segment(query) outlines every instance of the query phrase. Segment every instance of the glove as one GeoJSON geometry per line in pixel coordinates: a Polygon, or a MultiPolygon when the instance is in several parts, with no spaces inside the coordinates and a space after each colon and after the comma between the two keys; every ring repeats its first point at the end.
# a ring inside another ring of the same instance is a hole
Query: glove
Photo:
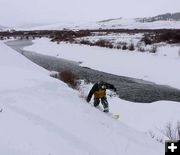
{"type": "Polygon", "coordinates": [[[90,102],[90,98],[87,97],[86,101],[89,103],[90,102]]]}

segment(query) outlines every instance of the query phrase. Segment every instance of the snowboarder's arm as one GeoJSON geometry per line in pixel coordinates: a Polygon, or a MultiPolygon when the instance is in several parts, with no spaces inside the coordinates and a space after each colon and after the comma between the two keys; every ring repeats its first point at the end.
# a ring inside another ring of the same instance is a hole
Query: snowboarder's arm
{"type": "Polygon", "coordinates": [[[115,91],[116,92],[117,91],[115,87],[114,86],[114,85],[108,83],[104,84],[106,85],[106,89],[110,89],[115,91]]]}
{"type": "Polygon", "coordinates": [[[98,84],[94,84],[94,85],[90,91],[87,97],[86,101],[89,102],[90,102],[91,98],[92,98],[92,96],[97,89],[98,88],[98,84]]]}

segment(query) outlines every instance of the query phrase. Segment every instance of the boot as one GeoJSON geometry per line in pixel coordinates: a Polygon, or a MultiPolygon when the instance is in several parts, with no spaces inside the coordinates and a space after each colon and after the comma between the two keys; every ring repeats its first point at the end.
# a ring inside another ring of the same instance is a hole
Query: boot
{"type": "Polygon", "coordinates": [[[103,112],[108,113],[109,112],[109,108],[107,107],[108,108],[104,108],[103,112]]]}

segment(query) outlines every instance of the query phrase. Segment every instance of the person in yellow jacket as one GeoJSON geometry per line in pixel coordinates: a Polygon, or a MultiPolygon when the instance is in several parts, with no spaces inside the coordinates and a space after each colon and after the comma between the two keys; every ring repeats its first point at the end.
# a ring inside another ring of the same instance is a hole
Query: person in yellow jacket
{"type": "Polygon", "coordinates": [[[116,87],[115,89],[114,85],[101,81],[102,82],[98,82],[94,84],[87,97],[86,101],[89,102],[90,102],[91,99],[94,94],[94,105],[96,108],[99,104],[101,100],[101,102],[102,103],[104,110],[102,111],[106,112],[109,112],[109,108],[108,103],[106,96],[106,89],[110,89],[115,91],[116,93],[116,87]]]}

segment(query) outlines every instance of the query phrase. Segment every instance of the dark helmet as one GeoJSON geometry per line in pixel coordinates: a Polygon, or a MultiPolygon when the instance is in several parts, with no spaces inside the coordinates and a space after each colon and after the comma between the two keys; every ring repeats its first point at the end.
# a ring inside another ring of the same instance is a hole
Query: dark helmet
{"type": "Polygon", "coordinates": [[[106,89],[106,87],[105,82],[101,81],[98,82],[99,88],[106,89]]]}
{"type": "Polygon", "coordinates": [[[99,81],[98,84],[100,85],[104,85],[106,83],[103,81],[99,81]]]}

